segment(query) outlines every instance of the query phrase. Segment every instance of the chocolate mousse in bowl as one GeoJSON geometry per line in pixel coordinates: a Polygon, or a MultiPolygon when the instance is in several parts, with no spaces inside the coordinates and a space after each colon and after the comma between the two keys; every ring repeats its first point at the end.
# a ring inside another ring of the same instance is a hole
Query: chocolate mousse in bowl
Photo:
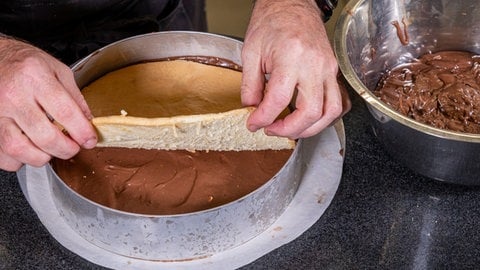
{"type": "Polygon", "coordinates": [[[476,33],[480,24],[477,19],[480,14],[480,9],[476,1],[461,1],[431,0],[427,1],[379,0],[372,1],[354,0],[348,3],[340,15],[335,30],[334,47],[341,70],[351,88],[363,98],[371,116],[371,122],[375,136],[389,154],[407,167],[427,177],[446,182],[467,185],[480,185],[478,177],[480,173],[479,116],[478,60],[480,36],[476,33]]]}
{"type": "Polygon", "coordinates": [[[413,61],[396,67],[386,73],[373,93],[397,111],[417,121],[442,129],[476,134],[480,133],[480,56],[466,51],[443,51],[434,53],[428,53],[413,61]]]}
{"type": "Polygon", "coordinates": [[[211,256],[240,245],[266,230],[284,211],[294,196],[301,179],[301,140],[297,142],[284,138],[267,136],[261,131],[253,133],[246,130],[245,121],[252,108],[242,108],[240,100],[241,63],[240,58],[241,42],[227,37],[205,33],[176,31],[142,35],[114,43],[90,55],[73,66],[76,80],[94,116],[93,122],[100,137],[96,148],[82,151],[70,160],[53,160],[49,172],[54,202],[65,221],[79,235],[93,244],[113,253],[138,259],[162,261],[182,261],[211,256]]]}

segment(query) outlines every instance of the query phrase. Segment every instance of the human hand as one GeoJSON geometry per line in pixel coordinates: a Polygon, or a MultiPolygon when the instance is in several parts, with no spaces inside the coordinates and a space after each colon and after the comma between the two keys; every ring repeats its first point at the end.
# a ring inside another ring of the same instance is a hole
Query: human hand
{"type": "Polygon", "coordinates": [[[29,164],[33,166],[41,166],[45,164],[53,157],[65,159],[70,158],[78,152],[81,146],[85,148],[91,148],[95,146],[97,141],[96,133],[89,120],[92,118],[90,111],[74,80],[73,74],[70,68],[41,50],[23,42],[8,38],[0,38],[0,168],[9,171],[16,171],[24,164],[29,164]]]}
{"type": "Polygon", "coordinates": [[[339,86],[337,81],[338,67],[336,59],[328,39],[321,17],[321,13],[314,0],[257,0],[255,5],[245,38],[242,54],[243,73],[242,86],[242,101],[245,106],[256,106],[257,108],[250,116],[247,122],[247,126],[252,132],[264,127],[267,134],[288,137],[293,139],[312,136],[330,125],[350,109],[351,104],[345,89],[339,86]],[[291,103],[296,109],[282,119],[276,119],[280,114],[291,103]],[[265,74],[269,76],[268,82],[265,86],[265,74]]]}

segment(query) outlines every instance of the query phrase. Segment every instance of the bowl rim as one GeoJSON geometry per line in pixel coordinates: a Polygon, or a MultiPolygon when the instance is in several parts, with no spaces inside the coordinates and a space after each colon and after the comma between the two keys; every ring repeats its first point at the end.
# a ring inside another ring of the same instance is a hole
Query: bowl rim
{"type": "Polygon", "coordinates": [[[402,114],[393,109],[374,95],[372,91],[361,81],[352,67],[347,50],[346,39],[348,31],[348,27],[357,8],[367,0],[350,0],[344,7],[337,20],[334,31],[333,42],[334,51],[336,55],[340,71],[350,86],[363,98],[366,103],[370,106],[403,125],[407,126],[423,133],[444,139],[467,142],[480,142],[480,134],[466,133],[459,132],[437,128],[417,121],[402,114]]]}

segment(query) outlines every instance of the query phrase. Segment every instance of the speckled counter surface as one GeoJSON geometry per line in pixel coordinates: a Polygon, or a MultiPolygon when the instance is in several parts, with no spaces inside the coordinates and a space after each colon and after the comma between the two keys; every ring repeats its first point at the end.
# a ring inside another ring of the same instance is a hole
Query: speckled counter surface
{"type": "MultiPolygon", "coordinates": [[[[476,269],[480,264],[480,187],[462,187],[431,180],[413,173],[387,155],[377,142],[370,128],[368,113],[362,101],[355,94],[351,94],[353,105],[351,112],[344,117],[347,142],[343,176],[335,198],[323,216],[308,230],[294,241],[277,249],[241,269],[476,269]]],[[[86,261],[63,247],[46,231],[25,199],[18,185],[15,173],[0,172],[0,269],[104,269],[86,261]]]]}

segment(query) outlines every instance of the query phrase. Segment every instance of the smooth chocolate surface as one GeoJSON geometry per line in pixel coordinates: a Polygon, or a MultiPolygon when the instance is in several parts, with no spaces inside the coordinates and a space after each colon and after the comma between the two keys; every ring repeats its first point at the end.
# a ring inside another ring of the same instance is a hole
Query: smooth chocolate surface
{"type": "Polygon", "coordinates": [[[91,200],[108,207],[129,212],[145,214],[173,214],[188,213],[212,208],[238,199],[255,190],[273,177],[282,167],[291,155],[292,150],[242,151],[237,152],[201,151],[196,152],[113,148],[97,148],[90,150],[83,150],[76,156],[69,160],[63,160],[57,159],[52,161],[53,168],[64,182],[78,193],[91,200]]]}

